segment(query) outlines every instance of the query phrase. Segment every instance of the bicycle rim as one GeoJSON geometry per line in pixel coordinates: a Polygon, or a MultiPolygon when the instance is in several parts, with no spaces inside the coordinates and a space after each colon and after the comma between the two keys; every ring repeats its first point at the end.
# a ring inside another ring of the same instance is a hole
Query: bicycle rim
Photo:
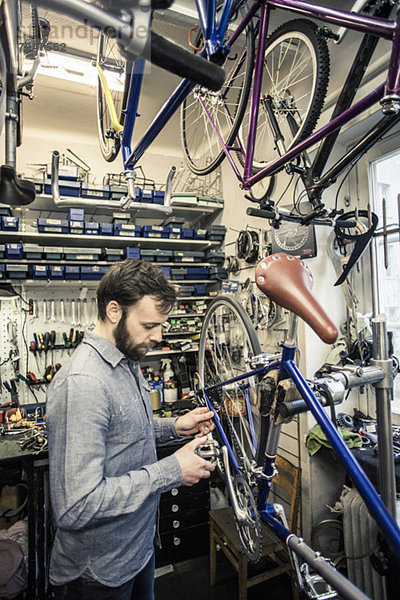
{"type": "MultiPolygon", "coordinates": [[[[117,116],[122,124],[123,115],[122,111],[124,94],[122,90],[125,84],[123,84],[126,72],[126,61],[122,58],[115,40],[100,33],[98,45],[98,53],[97,60],[107,81],[117,116]],[[114,89],[117,85],[120,89],[114,89]]],[[[118,154],[120,147],[120,135],[113,127],[109,108],[99,74],[97,80],[97,117],[99,141],[102,154],[106,161],[111,162],[115,159],[118,154]]]]}
{"type": "Polygon", "coordinates": [[[225,156],[219,137],[229,146],[233,144],[245,112],[251,85],[251,81],[254,59],[254,38],[253,27],[251,23],[246,27],[246,39],[240,36],[232,45],[223,65],[226,73],[225,83],[219,92],[212,92],[201,86],[196,86],[192,92],[185,100],[182,106],[181,117],[181,129],[184,154],[188,165],[191,171],[198,175],[205,175],[211,172],[220,165],[225,156]],[[218,136],[214,129],[213,124],[218,132],[218,136]]]}
{"type": "MultiPolygon", "coordinates": [[[[266,106],[267,101],[271,107],[283,139],[286,151],[313,132],[322,111],[329,80],[329,54],[326,41],[318,32],[317,26],[312,22],[300,19],[282,25],[271,35],[264,56],[263,78],[261,90],[252,170],[255,174],[279,156],[266,106]]],[[[250,111],[247,111],[242,123],[239,134],[242,140],[247,140],[249,125],[250,111]]]]}
{"type": "MultiPolygon", "coordinates": [[[[201,387],[233,378],[250,370],[250,359],[261,353],[261,347],[255,330],[246,312],[236,300],[228,296],[221,296],[211,303],[204,318],[199,345],[199,358],[198,363],[200,383],[201,387]]],[[[244,477],[250,465],[255,462],[260,433],[260,418],[257,406],[257,377],[253,377],[228,384],[208,393],[244,477]],[[246,392],[248,396],[251,415],[246,414],[246,392]]],[[[219,435],[215,434],[220,443],[219,435]]]]}

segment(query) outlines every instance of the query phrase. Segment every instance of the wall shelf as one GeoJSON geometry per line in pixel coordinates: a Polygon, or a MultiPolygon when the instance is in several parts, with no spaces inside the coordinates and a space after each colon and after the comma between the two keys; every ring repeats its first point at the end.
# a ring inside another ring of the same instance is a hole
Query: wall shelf
{"type": "Polygon", "coordinates": [[[222,245],[217,241],[187,239],[151,238],[127,236],[76,235],[56,233],[40,233],[36,231],[0,231],[0,240],[4,243],[30,243],[41,244],[50,246],[77,247],[77,246],[86,247],[123,248],[128,247],[151,248],[162,249],[173,248],[181,250],[185,249],[200,250],[222,245]]]}

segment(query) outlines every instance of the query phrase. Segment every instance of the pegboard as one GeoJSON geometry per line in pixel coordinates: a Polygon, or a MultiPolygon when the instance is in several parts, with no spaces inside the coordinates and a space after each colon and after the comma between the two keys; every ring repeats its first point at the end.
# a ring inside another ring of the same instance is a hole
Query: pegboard
{"type": "Polygon", "coordinates": [[[1,342],[0,347],[0,404],[5,404],[11,401],[11,395],[3,384],[3,382],[11,383],[11,380],[15,382],[18,394],[22,394],[20,382],[17,377],[18,370],[23,369],[24,351],[23,352],[24,345],[22,331],[22,326],[25,314],[22,309],[22,301],[17,297],[0,299],[0,338],[1,342]]]}
{"type": "MultiPolygon", "coordinates": [[[[19,373],[26,378],[28,371],[32,372],[38,380],[43,380],[48,366],[65,363],[74,349],[66,347],[63,333],[70,340],[72,329],[74,340],[77,331],[82,331],[95,324],[97,317],[96,290],[97,282],[83,286],[81,282],[47,282],[27,284],[14,287],[26,302],[20,299],[1,301],[0,320],[1,341],[0,348],[1,363],[8,357],[11,346],[9,337],[11,321],[17,330],[18,349],[20,357],[19,366],[19,373]],[[56,332],[55,349],[33,353],[30,349],[31,342],[52,331],[56,332]],[[23,309],[29,309],[29,301],[32,306],[32,314],[26,313],[23,309]]],[[[48,383],[32,387],[20,380],[17,384],[18,394],[20,404],[45,402],[48,383]]],[[[6,380],[17,377],[11,362],[6,362],[1,369],[1,377],[6,380]]],[[[2,385],[1,403],[10,399],[10,395],[2,385]]]]}

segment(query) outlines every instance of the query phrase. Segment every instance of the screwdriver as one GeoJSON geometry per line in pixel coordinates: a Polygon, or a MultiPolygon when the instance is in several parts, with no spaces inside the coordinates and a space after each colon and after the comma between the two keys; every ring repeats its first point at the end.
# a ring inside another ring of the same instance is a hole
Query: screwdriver
{"type": "Polygon", "coordinates": [[[50,339],[50,334],[49,332],[45,332],[43,339],[44,343],[44,349],[45,359],[45,363],[47,360],[47,355],[49,347],[50,339]]]}
{"type": "Polygon", "coordinates": [[[30,348],[32,351],[35,358],[36,363],[38,371],[39,369],[40,371],[37,355],[37,346],[35,342],[36,341],[31,341],[30,344],[30,348]]]}
{"type": "Polygon", "coordinates": [[[54,361],[54,352],[56,337],[56,332],[57,331],[53,330],[50,332],[49,345],[52,351],[51,354],[51,358],[52,364],[54,361]]]}

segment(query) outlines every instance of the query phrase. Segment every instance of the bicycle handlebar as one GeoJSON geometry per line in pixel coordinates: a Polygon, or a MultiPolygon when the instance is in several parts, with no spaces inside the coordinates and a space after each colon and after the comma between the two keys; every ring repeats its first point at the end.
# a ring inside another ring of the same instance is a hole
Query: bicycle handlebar
{"type": "Polygon", "coordinates": [[[219,90],[224,83],[225,73],[223,69],[217,65],[195,54],[193,54],[169,40],[152,31],[151,34],[151,62],[156,65],[170,72],[204,86],[213,91],[219,90]]]}
{"type": "Polygon", "coordinates": [[[268,219],[274,221],[277,225],[281,221],[287,221],[307,225],[314,224],[312,225],[333,226],[341,228],[351,228],[355,227],[357,222],[354,220],[336,219],[332,216],[322,217],[315,217],[308,219],[308,215],[303,216],[298,214],[296,215],[285,213],[273,208],[261,208],[247,207],[246,214],[250,216],[255,216],[268,219]]]}

